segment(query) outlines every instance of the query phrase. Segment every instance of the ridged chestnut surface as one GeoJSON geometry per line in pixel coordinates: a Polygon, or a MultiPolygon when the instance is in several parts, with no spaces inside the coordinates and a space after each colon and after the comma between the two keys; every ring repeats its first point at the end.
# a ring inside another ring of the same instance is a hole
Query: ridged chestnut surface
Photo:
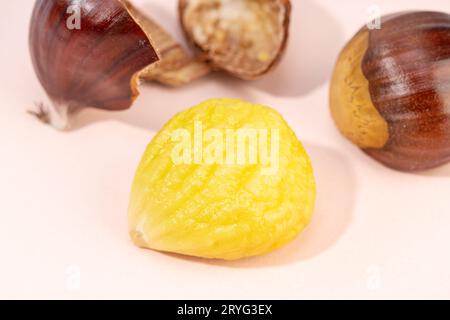
{"type": "Polygon", "coordinates": [[[129,205],[129,231],[134,243],[139,247],[205,258],[232,260],[269,253],[289,243],[309,224],[313,216],[316,194],[316,184],[310,159],[298,138],[279,113],[268,107],[234,99],[212,99],[204,102],[177,115],[167,123],[149,144],[135,175],[129,205]],[[254,139],[259,141],[256,146],[248,137],[241,140],[243,131],[262,130],[254,139]],[[258,151],[250,152],[250,145],[257,147],[258,151]]]}
{"type": "Polygon", "coordinates": [[[381,29],[370,30],[365,27],[361,29],[342,51],[337,62],[332,81],[330,98],[332,115],[341,132],[349,139],[371,156],[389,167],[404,171],[417,171],[436,167],[450,161],[450,14],[436,12],[411,12],[388,16],[383,19],[381,29]]]}
{"type": "Polygon", "coordinates": [[[210,63],[213,69],[223,70],[239,78],[250,80],[261,77],[272,69],[281,58],[285,50],[288,38],[291,10],[291,4],[289,0],[179,0],[180,21],[187,38],[199,51],[204,60],[210,63]]]}
{"type": "Polygon", "coordinates": [[[60,128],[66,128],[69,115],[84,107],[93,107],[110,110],[120,110],[129,108],[138,93],[136,88],[139,72],[158,61],[158,55],[148,36],[132,17],[126,7],[124,1],[112,0],[36,0],[30,27],[30,46],[32,61],[39,79],[55,106],[50,106],[47,114],[40,114],[47,121],[60,128]],[[70,8],[80,11],[80,29],[69,28],[67,24],[72,12],[70,8]]]}

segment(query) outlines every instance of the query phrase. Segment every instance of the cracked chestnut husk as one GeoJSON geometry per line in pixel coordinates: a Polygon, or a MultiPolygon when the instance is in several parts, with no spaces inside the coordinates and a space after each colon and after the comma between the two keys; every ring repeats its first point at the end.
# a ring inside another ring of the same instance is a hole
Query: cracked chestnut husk
{"type": "Polygon", "coordinates": [[[40,105],[38,111],[33,113],[40,119],[59,129],[69,128],[71,115],[84,108],[90,107],[108,110],[122,110],[130,108],[138,93],[137,87],[140,79],[157,81],[169,85],[181,85],[209,73],[210,69],[207,65],[194,59],[168,34],[149,18],[143,15],[126,0],[36,0],[30,26],[29,44],[33,64],[37,75],[52,103],[46,106],[40,105]]]}
{"type": "Polygon", "coordinates": [[[211,65],[212,69],[225,71],[241,79],[250,80],[259,78],[273,69],[284,53],[288,39],[291,9],[291,4],[289,0],[179,0],[179,7],[180,22],[185,33],[190,42],[199,53],[199,57],[211,65]]]}
{"type": "Polygon", "coordinates": [[[418,171],[437,167],[450,161],[450,14],[438,12],[408,12],[383,17],[380,29],[362,28],[345,47],[338,58],[331,83],[330,98],[331,113],[336,124],[342,134],[372,157],[388,167],[403,171],[418,171]]]}
{"type": "Polygon", "coordinates": [[[286,47],[291,9],[289,0],[234,0],[180,1],[181,22],[188,38],[202,50],[196,55],[192,56],[160,26],[125,0],[36,0],[31,22],[29,39],[31,56],[36,73],[51,101],[49,105],[38,104],[38,111],[31,112],[41,120],[59,129],[68,129],[72,115],[84,108],[90,107],[108,110],[122,110],[130,108],[138,93],[138,80],[153,81],[172,86],[184,85],[208,74],[213,70],[223,70],[243,79],[255,79],[269,72],[280,59],[286,47]]]}

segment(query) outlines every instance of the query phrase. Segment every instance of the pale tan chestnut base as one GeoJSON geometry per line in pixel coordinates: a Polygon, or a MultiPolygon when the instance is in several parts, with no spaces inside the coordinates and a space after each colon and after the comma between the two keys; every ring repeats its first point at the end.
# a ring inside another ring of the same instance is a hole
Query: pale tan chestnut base
{"type": "Polygon", "coordinates": [[[332,117],[342,134],[355,144],[361,148],[374,148],[378,149],[383,148],[389,139],[389,131],[387,122],[384,120],[372,102],[369,90],[369,84],[362,71],[361,67],[363,58],[368,47],[369,35],[368,31],[361,31],[348,43],[341,53],[336,64],[331,83],[330,96],[330,105],[332,117]]]}

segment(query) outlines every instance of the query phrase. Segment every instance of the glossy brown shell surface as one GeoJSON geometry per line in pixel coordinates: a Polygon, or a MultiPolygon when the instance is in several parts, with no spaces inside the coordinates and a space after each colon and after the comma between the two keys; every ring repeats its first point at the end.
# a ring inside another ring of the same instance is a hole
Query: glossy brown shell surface
{"type": "Polygon", "coordinates": [[[382,149],[364,149],[367,153],[386,165],[400,170],[409,171],[421,170],[435,167],[450,161],[450,15],[436,12],[413,12],[388,18],[379,30],[370,30],[368,48],[362,63],[362,70],[369,83],[369,88],[372,102],[389,126],[389,140],[382,149]]]}
{"type": "Polygon", "coordinates": [[[158,56],[149,39],[127,10],[120,0],[37,0],[34,9],[31,22],[29,42],[33,64],[40,81],[55,105],[62,104],[67,105],[72,111],[82,107],[94,107],[111,110],[117,110],[126,109],[130,107],[137,93],[135,86],[137,79],[136,75],[139,71],[159,60],[158,56]],[[69,28],[68,21],[72,16],[74,7],[79,13],[80,29],[69,28]]]}

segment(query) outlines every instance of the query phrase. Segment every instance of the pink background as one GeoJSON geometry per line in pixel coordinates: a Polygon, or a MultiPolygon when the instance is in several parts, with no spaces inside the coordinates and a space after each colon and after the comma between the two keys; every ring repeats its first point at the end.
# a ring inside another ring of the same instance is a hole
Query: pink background
{"type": "MultiPolygon", "coordinates": [[[[373,3],[379,4],[384,13],[402,10],[427,9],[450,11],[449,0],[294,0],[292,35],[287,55],[279,69],[263,80],[251,83],[239,81],[217,74],[184,88],[176,90],[148,84],[141,88],[142,94],[132,110],[115,114],[91,110],[79,114],[75,130],[67,133],[58,132],[37,122],[25,112],[36,101],[45,101],[45,95],[32,71],[27,46],[27,29],[33,0],[3,1],[0,13],[0,38],[2,42],[0,73],[0,216],[0,298],[255,298],[259,299],[356,298],[450,298],[450,165],[426,173],[406,174],[387,169],[368,158],[339,135],[330,118],[327,103],[328,81],[333,63],[341,47],[366,20],[366,9],[373,3]],[[147,144],[163,124],[177,112],[211,97],[236,97],[273,106],[283,114],[305,145],[313,160],[318,184],[317,208],[313,223],[298,239],[286,247],[267,256],[234,262],[205,261],[138,249],[132,245],[127,233],[127,209],[130,187],[136,166],[147,144]]],[[[143,0],[135,2],[180,38],[175,11],[175,0],[143,0]]]]}

